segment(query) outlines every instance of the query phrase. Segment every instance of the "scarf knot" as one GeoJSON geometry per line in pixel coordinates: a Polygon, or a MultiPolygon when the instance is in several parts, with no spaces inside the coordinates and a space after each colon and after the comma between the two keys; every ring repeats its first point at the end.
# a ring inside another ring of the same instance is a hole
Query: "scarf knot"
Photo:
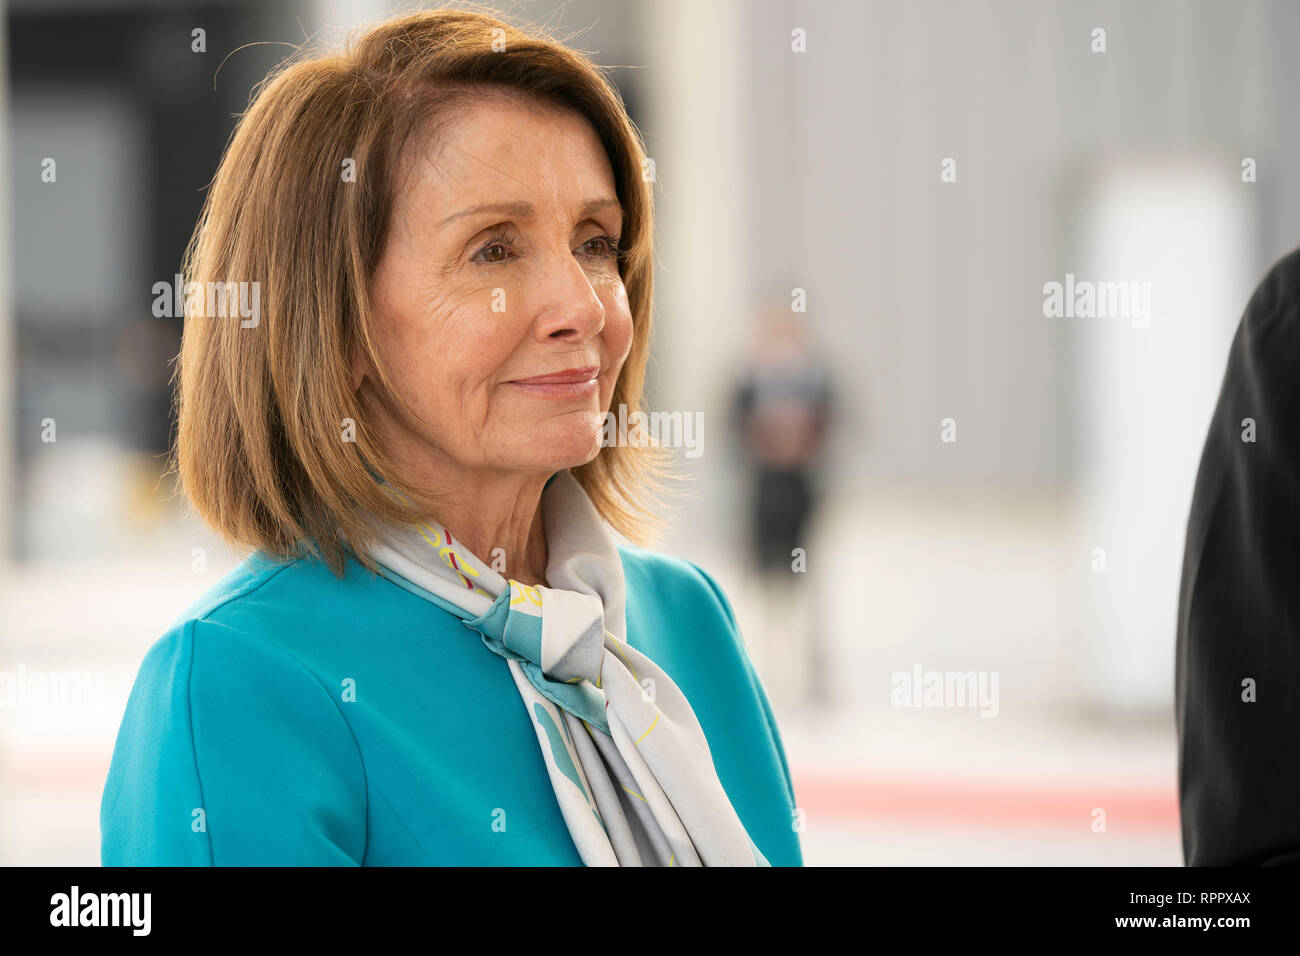
{"type": "Polygon", "coordinates": [[[594,595],[525,584],[512,578],[483,615],[463,622],[466,627],[479,633],[487,647],[500,656],[520,662],[538,690],[558,705],[609,732],[605,715],[605,698],[601,688],[601,669],[604,656],[604,617],[602,601],[594,595]]]}

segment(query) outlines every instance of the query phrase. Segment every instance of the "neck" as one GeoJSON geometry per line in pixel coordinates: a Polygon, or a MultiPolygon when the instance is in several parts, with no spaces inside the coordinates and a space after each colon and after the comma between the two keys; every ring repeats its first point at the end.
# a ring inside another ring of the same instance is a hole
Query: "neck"
{"type": "Polygon", "coordinates": [[[531,585],[546,585],[547,544],[545,539],[540,508],[540,497],[549,475],[490,481],[474,480],[471,487],[447,497],[445,525],[452,535],[489,566],[500,567],[502,562],[495,559],[503,556],[504,566],[501,576],[531,585]]]}
{"type": "Polygon", "coordinates": [[[436,490],[439,520],[456,541],[490,567],[500,568],[504,560],[503,577],[531,585],[546,585],[545,574],[548,554],[540,508],[540,497],[550,474],[487,472],[421,467],[418,479],[422,487],[436,490]]]}

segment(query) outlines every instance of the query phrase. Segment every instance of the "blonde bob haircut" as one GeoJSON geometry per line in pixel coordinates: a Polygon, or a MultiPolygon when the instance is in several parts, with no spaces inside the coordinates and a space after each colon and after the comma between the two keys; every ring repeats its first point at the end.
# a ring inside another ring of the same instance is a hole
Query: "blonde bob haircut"
{"type": "MultiPolygon", "coordinates": [[[[374,401],[396,414],[412,416],[410,406],[397,394],[379,356],[367,288],[384,249],[406,144],[436,134],[438,124],[493,90],[576,112],[589,120],[609,156],[624,217],[619,267],[635,328],[630,352],[613,391],[611,406],[641,410],[652,311],[652,195],[643,170],[644,148],[617,91],[593,62],[540,31],[467,10],[436,10],[402,16],[373,27],[339,54],[291,57],[260,84],[237,125],[206,198],[181,268],[187,288],[259,282],[260,314],[256,322],[187,314],[176,372],[177,435],[172,465],[192,506],[226,541],[286,559],[315,554],[341,577],[349,554],[374,571],[367,552],[374,518],[389,524],[435,518],[437,490],[411,487],[376,440],[374,401]],[[353,350],[365,355],[373,375],[373,400],[359,397],[350,386],[353,350]],[[374,479],[378,474],[409,501],[402,505],[374,479]]],[[[645,543],[655,523],[659,479],[670,474],[657,448],[613,444],[573,472],[604,519],[632,542],[645,543]]]]}

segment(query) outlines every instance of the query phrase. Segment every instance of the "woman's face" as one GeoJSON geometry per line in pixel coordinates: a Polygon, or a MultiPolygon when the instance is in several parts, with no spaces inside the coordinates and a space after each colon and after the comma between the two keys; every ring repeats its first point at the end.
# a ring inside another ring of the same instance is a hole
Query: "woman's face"
{"type": "MultiPolygon", "coordinates": [[[[548,474],[591,461],[600,450],[603,417],[632,340],[632,319],[615,252],[623,224],[610,163],[590,123],[575,113],[537,110],[501,96],[488,96],[445,126],[436,144],[415,158],[395,202],[388,241],[370,288],[381,355],[418,419],[381,423],[388,450],[402,465],[437,475],[450,466],[467,474],[485,471],[548,474]]],[[[354,384],[368,371],[360,362],[354,370],[354,384]]]]}

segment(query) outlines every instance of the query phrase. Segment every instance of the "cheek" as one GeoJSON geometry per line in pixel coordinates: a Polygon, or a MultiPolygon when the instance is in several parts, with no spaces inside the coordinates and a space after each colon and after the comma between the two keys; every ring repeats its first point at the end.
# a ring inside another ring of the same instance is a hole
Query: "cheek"
{"type": "Polygon", "coordinates": [[[620,368],[629,353],[633,337],[633,323],[626,292],[620,282],[606,304],[606,322],[603,335],[609,355],[613,364],[620,368]]]}
{"type": "Polygon", "coordinates": [[[454,409],[456,418],[472,410],[479,394],[489,387],[511,350],[493,319],[489,299],[476,296],[460,297],[413,295],[389,314],[383,335],[385,358],[406,398],[437,420],[447,420],[447,409],[454,409]]]}

